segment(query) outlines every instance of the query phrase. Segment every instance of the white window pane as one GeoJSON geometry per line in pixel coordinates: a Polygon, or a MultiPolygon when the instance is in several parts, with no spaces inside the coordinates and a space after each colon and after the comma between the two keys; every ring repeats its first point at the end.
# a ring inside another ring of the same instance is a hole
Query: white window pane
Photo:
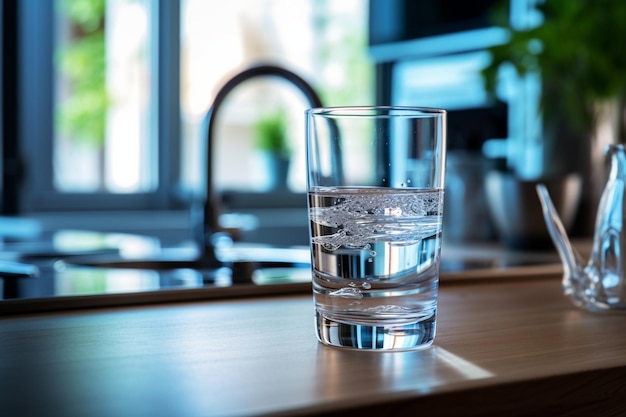
{"type": "MultiPolygon", "coordinates": [[[[255,63],[263,62],[283,66],[309,81],[321,97],[324,105],[373,105],[373,67],[367,56],[367,0],[326,1],[322,0],[181,0],[181,44],[182,178],[184,189],[200,190],[203,179],[204,136],[202,121],[218,89],[229,77],[255,63]]],[[[220,109],[214,140],[214,174],[217,189],[260,191],[267,189],[269,182],[266,157],[255,145],[255,122],[278,108],[287,108],[285,117],[288,121],[288,138],[291,149],[291,162],[286,183],[291,191],[304,192],[305,186],[304,151],[303,147],[304,123],[303,109],[310,106],[299,91],[286,82],[253,80],[240,85],[220,109]]]]}
{"type": "Polygon", "coordinates": [[[129,193],[153,190],[157,185],[154,150],[157,145],[150,142],[154,136],[149,124],[152,95],[149,87],[151,78],[150,0],[57,0],[57,9],[59,14],[57,34],[57,56],[56,115],[54,153],[54,185],[60,192],[87,192],[102,191],[114,193],[129,193]]]}

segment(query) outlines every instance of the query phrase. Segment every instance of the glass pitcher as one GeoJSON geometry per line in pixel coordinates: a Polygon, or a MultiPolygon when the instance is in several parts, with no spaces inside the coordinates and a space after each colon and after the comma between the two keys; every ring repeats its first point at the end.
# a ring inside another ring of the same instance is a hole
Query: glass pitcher
{"type": "Polygon", "coordinates": [[[545,187],[541,183],[536,187],[542,204],[544,216],[548,229],[558,251],[564,266],[563,289],[576,305],[593,311],[626,310],[626,253],[622,254],[622,248],[626,249],[626,231],[624,222],[626,206],[626,148],[621,143],[607,146],[607,154],[611,160],[609,176],[598,207],[591,256],[588,262],[584,261],[571,244],[545,187]]]}

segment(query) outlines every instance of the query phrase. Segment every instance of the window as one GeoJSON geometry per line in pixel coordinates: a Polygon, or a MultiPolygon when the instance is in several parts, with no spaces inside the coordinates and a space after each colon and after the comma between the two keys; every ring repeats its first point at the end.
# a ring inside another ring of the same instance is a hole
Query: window
{"type": "MultiPolygon", "coordinates": [[[[372,68],[367,56],[367,0],[334,1],[310,0],[295,2],[288,0],[183,0],[177,1],[137,0],[14,0],[18,19],[19,59],[19,138],[25,173],[20,189],[21,211],[112,209],[167,209],[187,207],[190,197],[203,191],[203,119],[220,84],[235,72],[262,60],[287,67],[312,83],[326,105],[371,104],[373,92],[372,68]]],[[[262,158],[254,151],[253,134],[258,108],[267,107],[268,92],[288,88],[250,85],[233,95],[232,105],[224,106],[224,135],[237,132],[235,139],[220,140],[217,151],[220,188],[242,193],[262,190],[268,185],[262,158]]],[[[301,192],[304,188],[302,143],[297,138],[292,141],[292,163],[288,184],[290,191],[301,192]]],[[[297,108],[307,103],[294,105],[293,91],[277,93],[286,108],[297,108]]],[[[289,124],[296,137],[304,134],[297,122],[289,124]]],[[[302,117],[301,112],[287,112],[287,119],[302,117]]]]}
{"type": "Polygon", "coordinates": [[[56,0],[57,22],[56,32],[54,111],[53,187],[61,192],[95,192],[100,190],[115,193],[148,192],[154,190],[158,183],[154,164],[156,160],[151,153],[154,128],[150,122],[153,93],[150,85],[156,74],[152,63],[155,52],[150,46],[150,32],[155,20],[150,18],[152,10],[148,0],[56,0]],[[82,175],[76,175],[77,169],[82,175]]]}

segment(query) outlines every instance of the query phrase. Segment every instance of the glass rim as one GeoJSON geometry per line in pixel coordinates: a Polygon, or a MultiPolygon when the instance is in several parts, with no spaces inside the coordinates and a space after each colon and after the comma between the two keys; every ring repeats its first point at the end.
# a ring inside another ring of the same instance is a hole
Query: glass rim
{"type": "Polygon", "coordinates": [[[362,106],[344,106],[318,107],[310,108],[305,111],[307,115],[330,116],[341,117],[383,117],[387,116],[398,117],[433,117],[446,115],[447,111],[443,109],[434,107],[389,105],[385,106],[381,105],[364,105],[362,106]]]}

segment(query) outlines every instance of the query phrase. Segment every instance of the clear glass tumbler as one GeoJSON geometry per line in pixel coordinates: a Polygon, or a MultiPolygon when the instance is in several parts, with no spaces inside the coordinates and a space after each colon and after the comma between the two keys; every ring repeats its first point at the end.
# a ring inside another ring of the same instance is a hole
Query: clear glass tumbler
{"type": "Polygon", "coordinates": [[[435,335],[442,229],[446,150],[446,112],[440,109],[409,107],[374,106],[315,108],[306,111],[307,186],[311,241],[311,252],[317,337],[323,344],[365,350],[402,350],[423,348],[432,345],[435,335]]]}

